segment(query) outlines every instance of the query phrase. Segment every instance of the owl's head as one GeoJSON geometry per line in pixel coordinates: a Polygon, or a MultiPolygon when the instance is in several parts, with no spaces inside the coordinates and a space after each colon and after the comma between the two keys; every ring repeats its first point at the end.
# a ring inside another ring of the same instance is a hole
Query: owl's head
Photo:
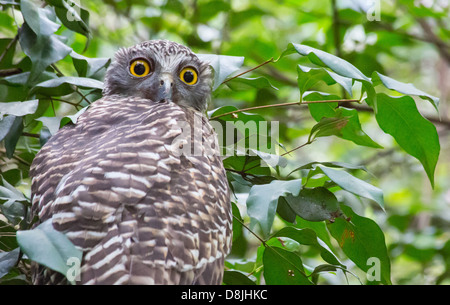
{"type": "Polygon", "coordinates": [[[193,108],[199,111],[204,111],[210,98],[213,79],[212,71],[208,63],[201,61],[189,48],[174,42],[162,40],[150,40],[125,49],[121,49],[116,53],[115,58],[106,73],[103,94],[108,95],[118,94],[124,96],[133,96],[145,98],[156,102],[169,99],[182,106],[193,108]]]}

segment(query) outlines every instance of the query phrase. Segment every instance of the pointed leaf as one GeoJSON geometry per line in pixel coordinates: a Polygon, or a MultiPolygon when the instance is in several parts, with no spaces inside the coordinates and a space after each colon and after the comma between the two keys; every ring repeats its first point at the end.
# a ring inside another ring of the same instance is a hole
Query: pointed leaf
{"type": "Polygon", "coordinates": [[[304,45],[294,43],[290,43],[285,51],[281,54],[280,58],[293,53],[297,53],[304,56],[307,56],[311,62],[315,64],[320,66],[324,66],[329,68],[335,72],[340,75],[348,78],[370,82],[370,79],[366,77],[363,73],[350,63],[336,56],[326,52],[304,45]]]}
{"type": "Polygon", "coordinates": [[[32,100],[21,102],[14,102],[0,103],[0,119],[2,119],[4,115],[24,116],[24,115],[33,113],[37,110],[38,104],[38,100],[36,99],[37,100],[32,100]]]}
{"type": "Polygon", "coordinates": [[[324,117],[315,125],[314,125],[310,132],[309,138],[308,139],[308,143],[319,137],[325,137],[333,135],[342,136],[342,130],[347,124],[349,119],[347,117],[335,118],[330,118],[324,117]]]}
{"type": "Polygon", "coordinates": [[[270,184],[258,185],[254,185],[251,189],[246,203],[247,205],[247,212],[251,219],[253,225],[257,222],[260,226],[264,236],[269,236],[275,216],[279,197],[289,194],[296,196],[298,195],[301,189],[302,185],[301,179],[288,181],[274,180],[270,184]]]}
{"type": "Polygon", "coordinates": [[[381,129],[392,136],[397,142],[406,152],[419,160],[422,164],[427,174],[432,186],[434,186],[434,174],[437,162],[439,157],[440,147],[439,139],[436,128],[433,124],[424,118],[419,112],[413,99],[409,96],[397,97],[392,97],[381,93],[377,95],[378,112],[376,114],[376,119],[381,129]]]}
{"type": "Polygon", "coordinates": [[[75,69],[76,69],[79,77],[92,77],[98,72],[103,69],[106,69],[109,65],[112,59],[108,58],[89,58],[72,51],[70,55],[73,61],[75,69]]]}
{"type": "Polygon", "coordinates": [[[327,70],[323,68],[312,68],[304,66],[298,65],[297,68],[298,80],[298,84],[301,94],[305,93],[308,90],[318,82],[321,81],[325,82],[328,85],[332,85],[338,83],[352,96],[352,79],[348,78],[327,70]]]}
{"type": "Polygon", "coordinates": [[[41,8],[36,5],[34,1],[26,0],[20,0],[20,7],[25,21],[34,33],[39,36],[49,36],[56,32],[60,26],[60,25],[49,19],[49,15],[52,12],[46,8],[41,8]]]}
{"type": "Polygon", "coordinates": [[[15,266],[18,260],[20,252],[20,250],[21,249],[17,248],[9,252],[1,252],[0,255],[0,278],[1,278],[7,274],[8,274],[9,270],[15,266]]]}
{"type": "Polygon", "coordinates": [[[361,124],[359,120],[358,111],[355,109],[349,109],[342,107],[338,107],[338,103],[317,103],[313,104],[307,104],[311,114],[316,121],[320,121],[321,118],[326,117],[335,117],[337,118],[344,117],[348,118],[348,122],[344,128],[342,128],[342,135],[336,134],[342,138],[351,141],[358,145],[361,145],[376,148],[383,148],[379,144],[373,141],[362,129],[361,124]]]}
{"type": "Polygon", "coordinates": [[[103,90],[103,82],[94,79],[83,77],[72,77],[68,76],[66,77],[60,77],[55,79],[51,79],[38,84],[33,88],[32,92],[52,96],[61,96],[69,94],[75,91],[71,85],[74,85],[80,88],[85,89],[94,89],[103,90]]]}
{"type": "Polygon", "coordinates": [[[403,83],[382,74],[378,72],[374,72],[372,76],[374,79],[379,78],[383,85],[389,89],[402,93],[406,95],[415,95],[427,100],[430,101],[437,111],[439,106],[439,98],[435,97],[424,92],[416,88],[413,84],[409,83],[403,83]]]}
{"type": "Polygon", "coordinates": [[[291,208],[297,215],[306,220],[311,221],[318,221],[329,220],[333,221],[340,213],[338,201],[334,194],[324,187],[317,187],[319,188],[307,189],[302,189],[298,196],[287,195],[285,198],[291,208]]]}
{"type": "Polygon", "coordinates": [[[214,78],[213,91],[215,91],[229,75],[236,71],[242,66],[244,61],[244,57],[228,56],[223,55],[205,54],[197,54],[198,58],[202,61],[207,62],[210,64],[214,71],[214,78]]]}
{"type": "Polygon", "coordinates": [[[32,230],[22,231],[17,231],[17,240],[22,251],[32,260],[66,276],[69,269],[68,260],[74,258],[81,262],[82,256],[82,252],[76,248],[64,234],[54,229],[52,224],[52,220],[49,219],[32,230]]]}
{"type": "Polygon", "coordinates": [[[300,244],[305,245],[312,246],[320,251],[320,254],[323,259],[330,264],[343,266],[331,251],[327,249],[319,243],[317,235],[313,230],[308,228],[302,229],[291,227],[284,227],[273,235],[272,238],[277,237],[287,237],[294,240],[300,244]]]}
{"type": "Polygon", "coordinates": [[[266,247],[263,254],[264,274],[264,278],[267,285],[310,285],[313,283],[305,276],[301,258],[296,254],[278,247],[266,247]]]}
{"type": "Polygon", "coordinates": [[[323,171],[323,173],[343,189],[356,195],[373,200],[384,210],[384,199],[382,190],[368,183],[353,176],[346,171],[330,168],[320,165],[317,166],[323,171]]]}
{"type": "Polygon", "coordinates": [[[378,270],[380,282],[384,284],[391,284],[390,275],[390,261],[387,250],[384,235],[381,229],[373,220],[357,215],[348,206],[342,206],[345,215],[351,219],[350,221],[341,218],[337,218],[335,222],[328,224],[328,228],[331,234],[336,240],[346,255],[363,271],[368,272],[372,266],[370,263],[371,259],[378,259],[380,263],[378,270]]]}
{"type": "Polygon", "coordinates": [[[263,77],[251,78],[247,78],[237,77],[239,78],[235,78],[225,84],[233,90],[248,90],[248,88],[254,88],[258,89],[269,88],[276,90],[278,90],[278,88],[274,87],[267,78],[263,77]]]}

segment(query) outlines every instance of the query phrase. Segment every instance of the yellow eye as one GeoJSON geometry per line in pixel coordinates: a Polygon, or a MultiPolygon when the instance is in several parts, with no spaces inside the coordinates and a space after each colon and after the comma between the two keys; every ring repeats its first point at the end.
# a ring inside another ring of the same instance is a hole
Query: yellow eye
{"type": "Polygon", "coordinates": [[[132,62],[130,66],[130,73],[135,76],[138,77],[143,77],[149,74],[150,72],[150,65],[146,60],[142,59],[137,59],[132,62]]]}
{"type": "Polygon", "coordinates": [[[183,69],[180,74],[180,79],[185,83],[189,85],[195,85],[198,79],[198,75],[196,71],[192,68],[188,68],[190,67],[183,69]]]}

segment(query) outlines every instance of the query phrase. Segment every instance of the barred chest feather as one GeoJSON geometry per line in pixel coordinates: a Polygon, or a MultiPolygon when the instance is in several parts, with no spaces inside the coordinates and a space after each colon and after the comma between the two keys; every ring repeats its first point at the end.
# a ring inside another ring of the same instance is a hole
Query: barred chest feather
{"type": "MultiPolygon", "coordinates": [[[[31,168],[33,213],[43,221],[51,218],[55,229],[65,233],[74,244],[84,252],[79,284],[220,284],[222,280],[224,258],[230,251],[232,227],[230,201],[227,179],[219,154],[216,135],[207,119],[198,112],[181,107],[169,101],[157,103],[147,99],[109,96],[95,102],[79,119],[76,125],[65,127],[49,140],[36,157],[31,168]]],[[[38,284],[65,281],[60,275],[35,264],[33,268],[34,282],[38,284]]]]}

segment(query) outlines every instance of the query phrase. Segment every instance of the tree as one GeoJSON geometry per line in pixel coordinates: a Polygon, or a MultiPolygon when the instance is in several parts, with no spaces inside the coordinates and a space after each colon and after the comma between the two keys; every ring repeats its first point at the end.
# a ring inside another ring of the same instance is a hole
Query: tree
{"type": "Polygon", "coordinates": [[[75,124],[78,116],[101,95],[103,75],[115,50],[147,39],[164,38],[185,44],[210,62],[215,71],[213,102],[207,114],[221,137],[227,175],[233,191],[233,250],[226,263],[224,284],[419,283],[431,278],[431,283],[448,282],[450,264],[448,235],[449,217],[443,211],[444,201],[448,202],[448,160],[442,160],[441,144],[447,139],[450,122],[447,117],[449,54],[448,4],[402,1],[374,1],[371,7],[366,1],[287,1],[281,5],[269,0],[243,4],[232,1],[164,1],[157,5],[140,0],[99,3],[59,0],[17,1],[0,1],[2,23],[0,45],[0,124],[2,185],[0,191],[0,283],[29,283],[29,261],[34,260],[64,274],[72,268],[67,259],[81,256],[64,235],[46,225],[30,230],[36,219],[29,219],[30,189],[29,167],[36,153],[57,130],[66,124],[75,124]],[[401,270],[406,261],[414,268],[401,270]]]}

